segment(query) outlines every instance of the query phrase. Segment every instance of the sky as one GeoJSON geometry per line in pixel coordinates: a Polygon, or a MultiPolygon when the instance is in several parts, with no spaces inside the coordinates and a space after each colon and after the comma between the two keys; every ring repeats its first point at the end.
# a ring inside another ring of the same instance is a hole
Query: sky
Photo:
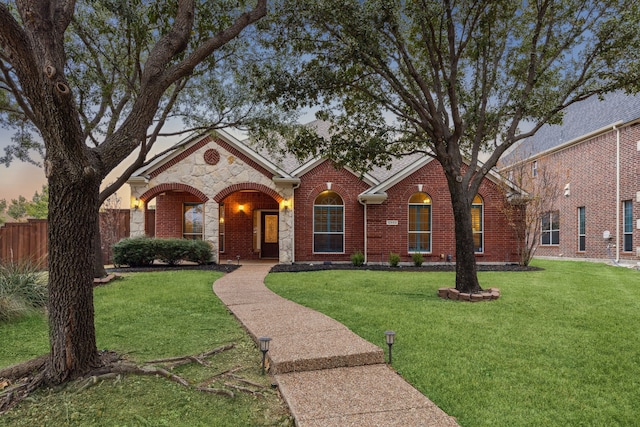
{"type": "MultiPolygon", "coordinates": [[[[42,186],[47,183],[43,168],[31,164],[15,160],[8,167],[0,163],[0,199],[5,199],[9,202],[13,199],[17,199],[20,195],[24,196],[27,200],[31,200],[36,191],[41,192],[42,186]]],[[[156,146],[152,152],[152,155],[166,149],[185,138],[188,134],[167,138],[163,141],[159,140],[156,146]]],[[[130,190],[129,185],[124,184],[117,194],[121,200],[120,208],[127,208],[130,198],[130,190]]],[[[4,154],[5,147],[9,145],[11,138],[11,132],[6,130],[0,129],[0,157],[4,154]]],[[[103,182],[103,187],[114,181],[130,162],[125,160],[122,165],[115,169],[112,173],[107,176],[103,182]]],[[[231,130],[226,130],[237,137],[243,137],[241,132],[231,130]]],[[[175,126],[166,130],[171,132],[178,130],[175,126]]],[[[37,161],[42,162],[40,158],[33,158],[37,161]]]]}

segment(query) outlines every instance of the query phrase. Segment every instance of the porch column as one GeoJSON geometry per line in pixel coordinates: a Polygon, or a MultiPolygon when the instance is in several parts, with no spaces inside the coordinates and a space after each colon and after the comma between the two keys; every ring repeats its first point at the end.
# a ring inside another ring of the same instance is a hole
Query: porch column
{"type": "Polygon", "coordinates": [[[279,262],[281,263],[290,264],[294,262],[294,208],[293,189],[288,189],[283,192],[285,197],[281,203],[280,201],[279,214],[279,262]]]}
{"type": "Polygon", "coordinates": [[[212,199],[211,199],[204,204],[204,234],[203,239],[212,245],[212,261],[219,264],[219,204],[212,199]]]}
{"type": "Polygon", "coordinates": [[[130,215],[130,230],[129,237],[142,237],[146,235],[145,228],[145,218],[146,204],[138,198],[140,195],[138,189],[131,186],[130,215]]]}

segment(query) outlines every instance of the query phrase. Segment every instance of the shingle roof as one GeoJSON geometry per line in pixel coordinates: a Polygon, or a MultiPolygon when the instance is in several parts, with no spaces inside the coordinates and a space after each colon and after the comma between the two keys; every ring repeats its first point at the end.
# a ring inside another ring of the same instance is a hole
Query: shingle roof
{"type": "Polygon", "coordinates": [[[620,121],[627,123],[640,117],[640,96],[626,94],[622,92],[614,92],[605,96],[602,100],[595,95],[586,100],[573,104],[566,109],[562,124],[556,125],[545,125],[533,136],[523,141],[508,155],[503,157],[502,162],[508,164],[515,159],[520,160],[531,157],[597,130],[620,121]]]}

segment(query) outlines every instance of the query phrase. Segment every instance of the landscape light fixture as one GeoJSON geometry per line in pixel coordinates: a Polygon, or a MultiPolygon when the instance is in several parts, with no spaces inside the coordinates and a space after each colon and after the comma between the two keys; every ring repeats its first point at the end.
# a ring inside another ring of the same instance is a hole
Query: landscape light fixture
{"type": "Polygon", "coordinates": [[[269,346],[271,339],[270,337],[261,337],[257,339],[259,340],[260,350],[262,353],[262,359],[261,370],[263,376],[265,373],[265,368],[266,354],[269,350],[269,346]]]}
{"type": "Polygon", "coordinates": [[[385,331],[386,341],[387,344],[389,349],[389,365],[393,364],[392,363],[392,347],[394,343],[395,337],[395,332],[390,330],[386,330],[388,331],[385,331]]]}

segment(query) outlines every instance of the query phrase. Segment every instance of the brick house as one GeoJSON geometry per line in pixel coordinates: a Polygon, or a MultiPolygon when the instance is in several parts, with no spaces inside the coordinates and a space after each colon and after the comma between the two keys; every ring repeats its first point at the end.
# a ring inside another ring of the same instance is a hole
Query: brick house
{"type": "Polygon", "coordinates": [[[566,111],[561,125],[545,125],[535,136],[524,141],[511,153],[503,158],[500,171],[507,176],[514,167],[523,166],[533,176],[544,167],[552,172],[562,191],[552,211],[543,214],[540,244],[535,256],[578,258],[580,259],[637,261],[640,255],[640,211],[639,207],[640,195],[640,97],[617,92],[608,95],[602,100],[594,97],[570,106],[566,111]]]}
{"type": "MultiPolygon", "coordinates": [[[[205,239],[213,245],[216,263],[239,259],[274,259],[281,263],[304,262],[349,262],[352,254],[362,250],[368,263],[387,263],[390,252],[399,254],[402,262],[411,262],[413,252],[423,253],[425,262],[455,262],[455,242],[452,209],[444,172],[437,161],[420,154],[398,159],[389,170],[382,167],[362,176],[346,168],[336,169],[330,161],[319,157],[301,163],[290,157],[274,159],[272,155],[252,148],[223,130],[195,136],[175,145],[169,152],[135,173],[129,180],[132,195],[131,236],[144,235],[155,227],[155,236],[205,239]],[[155,224],[148,224],[149,218],[144,211],[153,198],[156,202],[155,224]]],[[[517,262],[514,235],[502,212],[505,201],[504,182],[492,172],[482,185],[472,208],[478,262],[494,263],[517,262]]],[[[313,122],[319,133],[328,131],[327,123],[313,122]]]]}

